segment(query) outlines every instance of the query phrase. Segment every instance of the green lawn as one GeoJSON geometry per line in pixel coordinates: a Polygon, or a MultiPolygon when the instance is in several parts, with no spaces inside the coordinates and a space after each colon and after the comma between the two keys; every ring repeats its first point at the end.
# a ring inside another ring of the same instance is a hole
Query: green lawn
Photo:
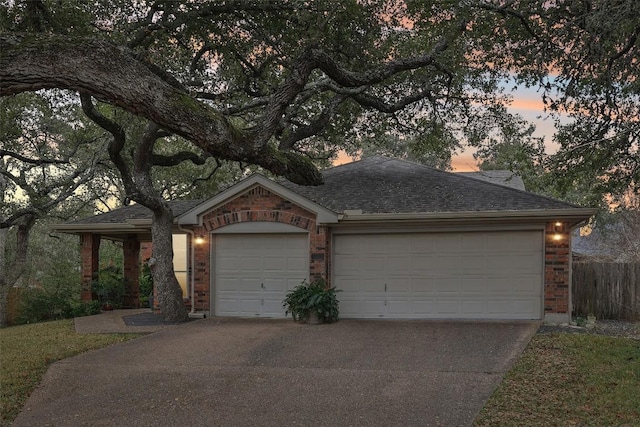
{"type": "Polygon", "coordinates": [[[562,333],[546,335],[537,334],[522,355],[489,400],[475,422],[475,426],[640,426],[640,340],[593,335],[571,334],[562,333]]]}
{"type": "Polygon", "coordinates": [[[50,322],[31,324],[0,329],[0,426],[8,426],[17,415],[28,396],[37,385],[50,364],[56,361],[93,349],[101,348],[112,344],[129,340],[140,335],[128,334],[76,334],[73,325],[73,320],[60,320],[50,322]]]}

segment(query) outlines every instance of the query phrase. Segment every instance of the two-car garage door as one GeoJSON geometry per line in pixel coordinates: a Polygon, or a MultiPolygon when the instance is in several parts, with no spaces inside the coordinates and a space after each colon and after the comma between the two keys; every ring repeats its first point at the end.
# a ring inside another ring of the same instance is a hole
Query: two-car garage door
{"type": "Polygon", "coordinates": [[[409,233],[401,234],[348,234],[334,236],[334,284],[339,290],[341,318],[397,318],[540,319],[542,314],[542,299],[543,239],[541,231],[501,231],[494,232],[409,233]]]}

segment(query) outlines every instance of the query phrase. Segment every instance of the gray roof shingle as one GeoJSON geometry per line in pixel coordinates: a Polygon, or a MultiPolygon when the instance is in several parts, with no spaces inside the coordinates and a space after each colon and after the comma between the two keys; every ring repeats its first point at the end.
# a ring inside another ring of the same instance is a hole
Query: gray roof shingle
{"type": "Polygon", "coordinates": [[[360,210],[364,213],[424,213],[447,212],[502,211],[571,209],[577,206],[550,198],[452,173],[407,161],[382,157],[369,157],[362,160],[328,169],[323,172],[325,181],[324,185],[312,187],[301,186],[287,181],[280,181],[281,185],[337,213],[342,213],[346,210],[360,210]]]}
{"type": "MultiPolygon", "coordinates": [[[[322,171],[325,182],[322,186],[301,186],[285,180],[277,181],[284,187],[336,213],[343,213],[348,210],[360,210],[364,213],[429,213],[571,209],[577,206],[539,195],[455,173],[447,172],[408,161],[382,157],[370,157],[322,171]]],[[[66,224],[117,224],[132,220],[151,219],[151,211],[141,205],[136,204],[119,208],[109,212],[73,221],[66,224]]],[[[206,200],[178,200],[169,202],[176,217],[194,208],[206,200]]]]}
{"type": "Polygon", "coordinates": [[[526,191],[526,189],[522,178],[513,172],[506,170],[491,170],[487,171],[463,172],[456,172],[456,174],[485,181],[526,191]]]}
{"type": "MultiPolygon", "coordinates": [[[[108,212],[66,223],[67,224],[115,224],[124,223],[128,220],[138,220],[151,219],[152,215],[150,209],[138,204],[134,204],[118,208],[108,212]]],[[[205,200],[177,200],[169,202],[170,206],[175,217],[179,216],[203,202],[205,200]]]]}

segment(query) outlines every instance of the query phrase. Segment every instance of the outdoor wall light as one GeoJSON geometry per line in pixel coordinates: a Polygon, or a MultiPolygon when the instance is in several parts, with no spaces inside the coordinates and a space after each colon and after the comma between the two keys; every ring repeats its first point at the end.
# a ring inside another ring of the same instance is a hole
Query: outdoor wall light
{"type": "Polygon", "coordinates": [[[195,243],[199,245],[205,242],[204,236],[200,235],[195,238],[195,243]]]}
{"type": "Polygon", "coordinates": [[[559,222],[555,222],[555,230],[558,234],[559,233],[563,231],[563,223],[558,221],[559,222]]]}
{"type": "Polygon", "coordinates": [[[554,234],[552,238],[553,238],[554,241],[558,241],[562,240],[563,237],[562,234],[557,233],[555,234],[554,234]]]}

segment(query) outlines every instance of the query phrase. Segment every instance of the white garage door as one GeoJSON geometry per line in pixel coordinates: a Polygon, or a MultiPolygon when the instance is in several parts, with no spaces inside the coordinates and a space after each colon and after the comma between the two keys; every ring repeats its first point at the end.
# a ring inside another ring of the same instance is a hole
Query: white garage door
{"type": "Polygon", "coordinates": [[[285,313],[282,304],[286,292],[308,278],[309,272],[308,234],[228,234],[226,235],[216,235],[214,242],[215,272],[213,286],[215,290],[214,303],[214,313],[218,316],[262,317],[284,317],[285,313]]]}
{"type": "Polygon", "coordinates": [[[542,314],[543,235],[541,231],[512,231],[508,232],[490,232],[334,235],[334,285],[339,289],[340,315],[345,318],[403,318],[540,319],[542,314]]]}

